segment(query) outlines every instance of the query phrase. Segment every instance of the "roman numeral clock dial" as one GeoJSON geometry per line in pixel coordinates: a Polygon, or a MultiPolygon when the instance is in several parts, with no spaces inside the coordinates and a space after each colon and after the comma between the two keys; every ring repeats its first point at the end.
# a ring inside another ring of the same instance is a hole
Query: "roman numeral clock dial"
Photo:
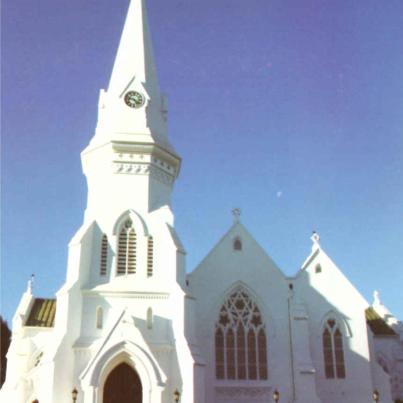
{"type": "Polygon", "coordinates": [[[140,93],[136,91],[130,91],[125,94],[124,100],[127,105],[132,108],[138,108],[142,107],[145,103],[145,97],[140,93]]]}

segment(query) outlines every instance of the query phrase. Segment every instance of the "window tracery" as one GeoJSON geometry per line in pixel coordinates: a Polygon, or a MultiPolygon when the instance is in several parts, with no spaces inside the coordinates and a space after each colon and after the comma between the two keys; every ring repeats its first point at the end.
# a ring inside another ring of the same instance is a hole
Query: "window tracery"
{"type": "Polygon", "coordinates": [[[217,379],[264,380],[268,378],[267,363],[267,350],[265,326],[259,309],[254,301],[250,298],[245,290],[239,287],[236,291],[232,292],[222,306],[219,314],[219,318],[216,323],[215,330],[216,374],[217,379]]]}
{"type": "Polygon", "coordinates": [[[343,336],[335,319],[331,318],[326,321],[322,335],[325,375],[329,379],[339,378],[340,379],[345,378],[345,366],[344,359],[343,336]]]}

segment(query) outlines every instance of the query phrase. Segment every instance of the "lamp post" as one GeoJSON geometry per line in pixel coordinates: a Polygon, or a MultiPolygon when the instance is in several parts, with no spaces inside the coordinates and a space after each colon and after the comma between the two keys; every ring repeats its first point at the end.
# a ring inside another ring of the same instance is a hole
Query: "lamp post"
{"type": "Polygon", "coordinates": [[[272,396],[274,401],[277,403],[279,401],[280,397],[280,393],[276,388],[275,391],[274,391],[272,396]]]}
{"type": "Polygon", "coordinates": [[[173,392],[174,402],[177,403],[178,403],[180,399],[180,391],[179,393],[178,389],[175,389],[174,394],[173,392]]]}
{"type": "Polygon", "coordinates": [[[78,392],[76,388],[75,387],[72,391],[72,397],[73,403],[76,403],[77,398],[78,394],[78,392]]]}
{"type": "Polygon", "coordinates": [[[380,397],[380,395],[378,391],[378,390],[375,389],[372,394],[372,397],[374,402],[378,402],[380,397]]]}

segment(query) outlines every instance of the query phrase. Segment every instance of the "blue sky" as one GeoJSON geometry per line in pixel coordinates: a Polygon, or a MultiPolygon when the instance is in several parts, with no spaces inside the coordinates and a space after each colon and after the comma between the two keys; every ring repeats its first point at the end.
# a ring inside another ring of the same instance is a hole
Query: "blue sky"
{"type": "MultiPolygon", "coordinates": [[[[380,291],[381,299],[393,313],[403,319],[402,285],[403,281],[403,111],[403,3],[399,0],[383,2],[372,0],[343,1],[225,0],[148,0],[149,17],[161,87],[169,98],[169,131],[171,140],[183,159],[182,171],[175,187],[173,204],[178,232],[188,252],[188,272],[195,267],[232,223],[231,210],[240,206],[244,224],[287,275],[295,274],[310,251],[310,235],[313,228],[319,232],[323,248],[364,296],[371,302],[374,288],[380,291]]],[[[64,282],[68,242],[81,223],[86,200],[86,184],[81,169],[79,154],[94,133],[99,89],[107,87],[129,0],[39,0],[32,2],[15,0],[3,3],[2,18],[2,300],[1,313],[10,321],[31,273],[36,275],[35,292],[36,296],[52,296],[64,282]]]]}

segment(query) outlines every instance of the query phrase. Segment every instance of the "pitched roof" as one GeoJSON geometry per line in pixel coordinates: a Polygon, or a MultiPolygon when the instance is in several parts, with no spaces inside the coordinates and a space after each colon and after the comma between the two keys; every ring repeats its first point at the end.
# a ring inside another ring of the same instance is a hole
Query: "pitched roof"
{"type": "Polygon", "coordinates": [[[374,334],[374,335],[381,336],[396,335],[395,331],[390,327],[372,307],[368,307],[365,312],[367,324],[368,324],[374,334]]]}
{"type": "Polygon", "coordinates": [[[54,322],[56,310],[56,299],[48,299],[36,298],[32,306],[30,313],[26,322],[24,326],[41,327],[54,327],[54,322]]]}

